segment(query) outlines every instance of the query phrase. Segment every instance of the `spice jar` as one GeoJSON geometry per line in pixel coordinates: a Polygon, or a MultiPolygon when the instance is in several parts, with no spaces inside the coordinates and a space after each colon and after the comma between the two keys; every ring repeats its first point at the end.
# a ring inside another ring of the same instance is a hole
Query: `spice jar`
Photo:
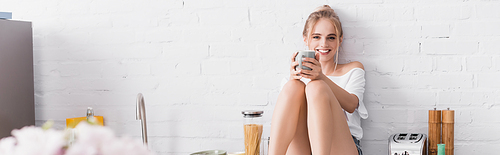
{"type": "Polygon", "coordinates": [[[244,131],[245,151],[245,155],[260,155],[260,146],[261,138],[263,130],[263,119],[262,117],[263,111],[247,110],[245,111],[241,111],[244,116],[244,131]]]}

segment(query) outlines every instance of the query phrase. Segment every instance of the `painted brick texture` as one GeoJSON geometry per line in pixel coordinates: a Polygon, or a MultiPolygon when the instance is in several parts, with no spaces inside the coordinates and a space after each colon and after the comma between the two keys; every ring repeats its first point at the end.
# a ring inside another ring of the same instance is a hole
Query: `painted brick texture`
{"type": "Polygon", "coordinates": [[[55,120],[57,128],[64,128],[66,118],[84,116],[86,107],[93,106],[96,114],[104,116],[106,125],[116,131],[118,135],[128,135],[140,139],[140,123],[135,120],[135,98],[137,93],[143,93],[146,101],[150,148],[159,154],[181,154],[210,149],[224,149],[232,152],[243,150],[242,110],[253,109],[264,110],[264,136],[269,136],[270,122],[282,79],[287,76],[291,53],[305,48],[301,35],[303,26],[309,13],[322,4],[329,4],[338,12],[344,28],[344,40],[340,54],[341,62],[360,61],[365,65],[367,83],[364,101],[370,114],[369,118],[361,122],[365,132],[362,142],[364,155],[388,154],[387,138],[392,134],[402,132],[427,133],[427,111],[434,108],[441,109],[450,108],[456,110],[455,139],[455,151],[457,155],[500,153],[500,134],[494,131],[500,130],[500,81],[500,1],[496,0],[437,0],[346,0],[330,1],[326,0],[310,1],[288,0],[217,0],[213,1],[193,0],[153,0],[145,1],[123,0],[95,1],[90,0],[64,1],[6,0],[0,6],[0,11],[12,11],[14,19],[33,21],[34,45],[36,120],[38,126],[50,119],[55,120]]]}

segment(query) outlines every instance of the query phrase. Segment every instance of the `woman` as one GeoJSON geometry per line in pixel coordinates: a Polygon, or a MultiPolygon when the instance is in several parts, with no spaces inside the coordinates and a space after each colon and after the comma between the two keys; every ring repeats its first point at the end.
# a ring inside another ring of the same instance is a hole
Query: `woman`
{"type": "Polygon", "coordinates": [[[293,69],[299,64],[294,59],[297,53],[293,54],[290,69],[290,78],[282,88],[273,113],[269,151],[269,155],[328,155],[332,154],[349,155],[362,154],[359,144],[359,140],[362,136],[362,129],[360,125],[360,118],[366,119],[368,115],[362,101],[365,82],[363,65],[359,62],[352,62],[345,64],[337,64],[339,48],[343,39],[343,34],[341,24],[337,15],[327,4],[320,7],[310,15],[306,22],[303,32],[304,41],[310,50],[316,51],[316,58],[303,58],[303,65],[313,70],[297,70],[293,69]]]}

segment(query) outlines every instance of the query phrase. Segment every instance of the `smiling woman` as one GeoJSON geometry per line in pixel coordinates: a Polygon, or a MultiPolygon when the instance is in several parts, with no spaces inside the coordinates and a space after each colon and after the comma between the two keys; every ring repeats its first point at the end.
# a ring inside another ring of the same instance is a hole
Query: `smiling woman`
{"type": "Polygon", "coordinates": [[[351,155],[362,154],[359,141],[362,137],[362,129],[360,125],[360,119],[368,116],[363,100],[364,87],[365,83],[363,65],[359,62],[353,62],[345,64],[338,64],[338,51],[343,39],[342,28],[338,16],[327,4],[320,7],[311,14],[306,22],[303,33],[303,39],[308,48],[316,52],[315,58],[303,58],[302,65],[310,68],[313,70],[294,70],[299,62],[294,59],[298,53],[293,54],[290,69],[290,78],[283,86],[277,101],[272,120],[269,154],[273,155],[294,154],[300,155],[309,154],[319,154],[323,155],[334,154],[351,155]]]}

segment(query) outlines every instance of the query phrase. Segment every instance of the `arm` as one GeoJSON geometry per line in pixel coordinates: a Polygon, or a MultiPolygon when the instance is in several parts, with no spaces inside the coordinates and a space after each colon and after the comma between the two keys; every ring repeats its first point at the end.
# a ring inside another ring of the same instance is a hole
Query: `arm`
{"type": "Polygon", "coordinates": [[[325,81],[323,82],[327,83],[330,88],[335,95],[341,106],[344,110],[350,113],[354,112],[354,111],[358,106],[359,101],[357,96],[353,94],[351,94],[333,82],[325,75],[323,74],[321,75],[320,75],[319,79],[325,81]]]}
{"type": "MultiPolygon", "coordinates": [[[[313,68],[313,71],[301,71],[305,73],[304,74],[303,77],[308,78],[312,80],[322,80],[326,83],[327,83],[330,88],[335,95],[341,106],[344,110],[350,113],[354,112],[354,111],[359,105],[359,98],[355,95],[348,92],[344,89],[339,86],[332,81],[325,75],[320,71],[321,69],[321,64],[314,59],[310,58],[304,58],[308,61],[312,63],[308,63],[302,64],[308,67],[313,68]]],[[[355,61],[357,62],[352,62],[343,67],[347,69],[345,70],[350,70],[354,68],[359,68],[364,69],[363,65],[359,62],[355,61]]]]}
{"type": "MultiPolygon", "coordinates": [[[[324,75],[320,78],[328,84],[332,91],[336,96],[342,108],[346,111],[350,113],[354,112],[355,109],[358,108],[359,104],[359,97],[346,91],[346,90],[337,85],[324,75]]],[[[359,62],[355,61],[345,65],[346,70],[351,70],[354,68],[360,68],[364,70],[364,66],[359,62]]]]}

